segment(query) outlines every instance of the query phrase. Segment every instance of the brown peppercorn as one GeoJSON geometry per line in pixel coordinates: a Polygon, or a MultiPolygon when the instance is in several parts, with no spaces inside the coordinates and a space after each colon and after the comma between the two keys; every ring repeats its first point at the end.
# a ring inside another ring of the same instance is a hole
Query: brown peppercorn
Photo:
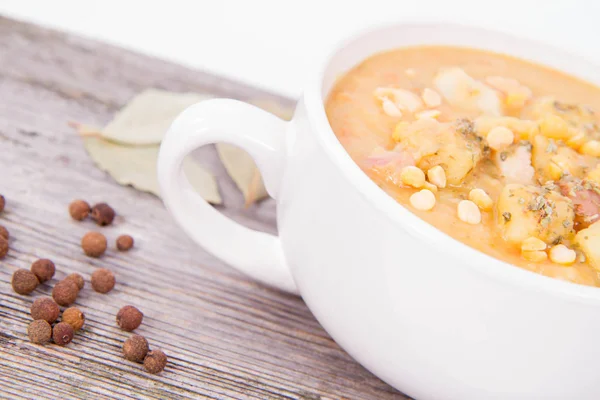
{"type": "Polygon", "coordinates": [[[98,232],[87,232],[82,239],[81,244],[82,248],[87,256],[94,257],[100,257],[105,251],[107,247],[107,242],[106,237],[102,234],[98,232]]]}
{"type": "Polygon", "coordinates": [[[0,225],[0,237],[1,237],[7,240],[9,239],[9,232],[4,226],[0,225]]]}
{"type": "Polygon", "coordinates": [[[69,206],[69,212],[71,216],[74,220],[81,221],[85,219],[89,214],[91,210],[90,205],[86,201],[82,200],[74,200],[69,206]]]}
{"type": "Polygon", "coordinates": [[[41,319],[39,320],[35,320],[30,323],[27,330],[30,341],[36,344],[45,344],[51,339],[52,335],[52,326],[46,321],[41,319]]]}
{"type": "Polygon", "coordinates": [[[143,313],[135,307],[130,305],[128,305],[121,308],[118,312],[116,316],[116,321],[120,328],[126,331],[133,331],[141,325],[143,317],[143,313]]]}
{"type": "Polygon", "coordinates": [[[123,352],[124,356],[127,360],[142,363],[147,354],[149,350],[148,342],[143,336],[137,335],[133,335],[125,341],[123,345],[123,352]]]}
{"type": "Polygon", "coordinates": [[[0,213],[3,212],[6,203],[5,198],[3,195],[0,195],[0,213]]]}
{"type": "Polygon", "coordinates": [[[73,340],[74,332],[72,326],[65,322],[60,322],[54,326],[53,331],[52,337],[55,344],[62,346],[64,346],[71,342],[72,338],[73,340]]]}
{"type": "Polygon", "coordinates": [[[55,285],[52,291],[52,297],[59,305],[64,306],[68,306],[74,303],[76,299],[79,292],[79,289],[76,283],[72,280],[62,280],[55,285]]]}
{"type": "Polygon", "coordinates": [[[114,274],[110,270],[103,268],[99,268],[92,273],[91,279],[91,283],[93,288],[96,292],[103,293],[107,293],[111,291],[114,287],[116,282],[114,274]]]}
{"type": "Polygon", "coordinates": [[[120,251],[127,251],[131,249],[133,247],[134,243],[134,239],[129,235],[122,235],[118,237],[116,242],[117,248],[120,251]]]}
{"type": "Polygon", "coordinates": [[[71,280],[77,284],[79,290],[81,290],[84,288],[85,284],[84,278],[79,274],[77,273],[72,273],[65,278],[65,280],[71,280]]]}
{"type": "Polygon", "coordinates": [[[39,283],[38,279],[34,273],[28,270],[24,269],[19,269],[15,271],[12,277],[12,286],[14,291],[19,294],[25,295],[29,294],[35,290],[39,283]]]}
{"type": "Polygon", "coordinates": [[[163,351],[159,350],[153,350],[148,353],[145,358],[143,365],[147,372],[154,374],[161,373],[159,372],[163,371],[167,363],[167,357],[163,351]]]}
{"type": "Polygon", "coordinates": [[[72,327],[75,332],[81,329],[85,322],[85,315],[79,308],[75,307],[70,307],[63,312],[62,317],[62,322],[68,323],[72,327]]]}
{"type": "Polygon", "coordinates": [[[2,237],[0,237],[0,259],[4,258],[8,252],[9,249],[8,240],[2,237]]]}
{"type": "Polygon", "coordinates": [[[57,320],[60,313],[60,309],[58,305],[52,298],[48,297],[42,297],[35,300],[32,305],[30,311],[31,315],[34,320],[44,320],[51,324],[57,320]]]}
{"type": "Polygon", "coordinates": [[[41,283],[45,282],[49,280],[54,276],[55,272],[55,265],[51,260],[47,259],[40,259],[36,261],[31,265],[31,270],[37,277],[39,282],[41,283]]]}
{"type": "Polygon", "coordinates": [[[93,206],[91,213],[91,217],[98,225],[103,226],[110,225],[113,221],[115,214],[114,210],[106,203],[100,203],[93,206]]]}

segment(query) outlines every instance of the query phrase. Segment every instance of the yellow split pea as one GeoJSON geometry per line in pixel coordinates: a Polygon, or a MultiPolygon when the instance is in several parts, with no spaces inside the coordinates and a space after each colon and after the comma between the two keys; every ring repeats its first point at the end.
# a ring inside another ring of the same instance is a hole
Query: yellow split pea
{"type": "Polygon", "coordinates": [[[411,195],[410,200],[411,205],[415,208],[419,210],[426,211],[432,210],[436,203],[436,199],[434,193],[427,189],[423,189],[411,195]]]}

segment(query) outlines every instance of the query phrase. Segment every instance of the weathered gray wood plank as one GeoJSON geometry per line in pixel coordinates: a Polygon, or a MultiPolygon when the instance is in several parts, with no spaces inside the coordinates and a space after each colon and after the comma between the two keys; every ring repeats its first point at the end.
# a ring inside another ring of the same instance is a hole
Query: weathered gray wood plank
{"type": "MultiPolygon", "coordinates": [[[[0,192],[7,197],[7,207],[0,220],[11,232],[10,254],[0,262],[0,398],[186,399],[199,397],[221,399],[399,399],[406,398],[363,369],[332,341],[299,298],[256,284],[196,247],[173,223],[157,197],[116,185],[111,178],[93,166],[80,140],[66,124],[70,120],[102,125],[131,97],[148,86],[178,91],[206,92],[245,100],[260,99],[290,106],[293,102],[246,86],[110,46],[0,17],[0,192]],[[92,292],[88,283],[76,303],[87,315],[87,324],[68,347],[31,345],[26,336],[30,304],[39,296],[50,295],[53,284],[71,272],[80,272],[87,280],[96,267],[110,267],[117,275],[117,286],[108,296],[92,292]],[[120,232],[133,234],[137,247],[125,255],[112,250],[96,261],[83,256],[78,244],[84,232],[97,228],[90,222],[77,223],[68,218],[67,205],[74,198],[110,202],[120,215],[113,226],[102,230],[112,242],[120,232]],[[166,371],[156,377],[145,373],[139,365],[127,362],[121,356],[121,344],[129,335],[116,328],[115,312],[125,304],[134,304],[145,313],[144,323],[136,332],[146,336],[153,347],[163,349],[171,359],[166,371]],[[15,295],[10,286],[11,274],[18,268],[27,268],[38,256],[54,259],[58,271],[52,283],[42,285],[30,296],[15,295]]],[[[270,199],[244,210],[242,197],[225,173],[212,148],[202,149],[199,156],[217,175],[224,200],[222,211],[250,227],[275,232],[274,202],[270,199]]]]}

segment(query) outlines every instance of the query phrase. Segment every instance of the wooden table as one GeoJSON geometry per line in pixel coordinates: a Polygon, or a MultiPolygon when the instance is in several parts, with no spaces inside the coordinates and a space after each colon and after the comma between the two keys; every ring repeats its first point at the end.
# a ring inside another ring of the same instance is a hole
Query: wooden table
{"type": "MultiPolygon", "coordinates": [[[[80,139],[67,124],[69,119],[102,126],[132,96],[147,87],[214,93],[243,100],[260,99],[291,105],[291,100],[279,98],[246,86],[110,46],[0,17],[0,191],[8,200],[0,222],[10,230],[10,252],[0,263],[0,398],[178,399],[189,398],[239,399],[402,399],[406,398],[358,365],[325,333],[300,298],[262,286],[229,268],[192,243],[172,221],[157,197],[117,185],[112,178],[96,168],[84,150],[80,139]],[[29,308],[35,298],[50,294],[52,285],[69,273],[79,272],[87,279],[98,266],[115,271],[118,285],[106,296],[93,292],[88,281],[75,304],[86,313],[87,323],[68,347],[32,345],[25,334],[30,319],[29,308]],[[68,217],[67,206],[73,198],[84,198],[91,202],[105,201],[113,205],[119,215],[114,225],[102,230],[112,241],[120,233],[129,233],[136,238],[136,248],[127,254],[110,250],[100,260],[84,257],[78,243],[85,232],[98,228],[91,222],[76,223],[68,217]],[[168,368],[160,375],[148,375],[140,365],[123,360],[120,346],[129,335],[114,324],[117,310],[128,303],[138,307],[146,314],[142,325],[136,332],[147,337],[152,347],[163,349],[169,356],[168,368]],[[33,260],[43,257],[53,259],[58,268],[54,280],[41,286],[30,296],[16,295],[10,286],[11,274],[18,268],[28,268],[33,260]]],[[[214,149],[202,149],[200,157],[217,175],[224,201],[221,211],[249,226],[267,231],[275,231],[274,201],[267,200],[245,210],[242,197],[216,158],[214,149]]]]}

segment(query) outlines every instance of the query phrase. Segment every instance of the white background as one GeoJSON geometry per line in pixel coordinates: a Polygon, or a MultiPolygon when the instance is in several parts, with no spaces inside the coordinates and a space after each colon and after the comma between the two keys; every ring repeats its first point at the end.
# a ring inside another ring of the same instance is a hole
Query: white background
{"type": "Polygon", "coordinates": [[[474,1],[454,0],[369,0],[321,1],[303,0],[100,0],[0,0],[0,14],[26,20],[91,37],[256,85],[285,95],[296,96],[300,93],[306,69],[339,39],[356,30],[377,23],[404,20],[440,20],[474,24],[511,32],[556,44],[600,63],[600,0],[519,0],[474,1]]]}

